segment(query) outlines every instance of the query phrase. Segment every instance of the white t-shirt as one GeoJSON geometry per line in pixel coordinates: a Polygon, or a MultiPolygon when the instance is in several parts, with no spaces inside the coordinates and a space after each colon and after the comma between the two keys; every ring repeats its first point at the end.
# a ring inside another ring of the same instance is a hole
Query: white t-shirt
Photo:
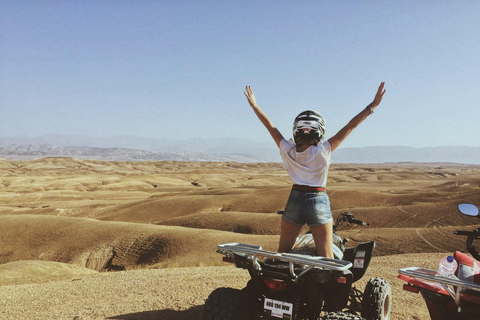
{"type": "Polygon", "coordinates": [[[291,179],[294,184],[311,186],[316,187],[325,187],[327,181],[328,169],[332,161],[331,158],[331,148],[328,141],[321,142],[316,146],[311,146],[302,152],[297,152],[295,143],[291,139],[288,141],[284,139],[280,142],[280,153],[285,167],[291,179]]]}

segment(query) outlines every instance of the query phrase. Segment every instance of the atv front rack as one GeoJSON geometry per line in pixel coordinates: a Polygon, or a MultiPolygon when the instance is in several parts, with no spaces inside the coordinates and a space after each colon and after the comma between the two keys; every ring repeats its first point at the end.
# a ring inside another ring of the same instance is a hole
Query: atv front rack
{"type": "Polygon", "coordinates": [[[217,252],[222,254],[229,258],[235,258],[234,255],[238,255],[252,262],[254,268],[257,272],[261,272],[262,268],[259,262],[267,258],[277,261],[288,262],[290,274],[294,279],[297,279],[313,268],[317,268],[334,271],[344,271],[349,269],[353,266],[351,262],[318,256],[314,256],[286,253],[280,253],[263,250],[261,246],[238,243],[229,243],[227,244],[217,245],[217,252]],[[305,268],[297,275],[295,272],[295,265],[305,268]]]}
{"type": "Polygon", "coordinates": [[[434,283],[438,283],[442,285],[446,292],[454,299],[456,304],[460,309],[460,300],[463,290],[468,289],[480,292],[480,284],[475,283],[470,281],[461,280],[456,278],[450,278],[436,275],[436,271],[432,270],[415,267],[409,267],[409,268],[398,269],[399,274],[405,276],[422,280],[434,283]],[[456,293],[453,287],[457,288],[456,293]]]}

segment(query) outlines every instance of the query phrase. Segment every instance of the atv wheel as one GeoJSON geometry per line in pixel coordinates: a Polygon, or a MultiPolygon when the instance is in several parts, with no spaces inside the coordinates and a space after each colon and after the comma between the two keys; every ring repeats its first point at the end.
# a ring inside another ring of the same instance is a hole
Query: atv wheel
{"type": "Polygon", "coordinates": [[[392,299],[392,293],[390,284],[384,279],[377,277],[373,277],[375,278],[370,279],[365,288],[365,289],[361,306],[361,315],[367,320],[389,320],[391,311],[392,299]]]}
{"type": "Polygon", "coordinates": [[[246,313],[246,308],[242,307],[242,291],[237,289],[222,287],[214,290],[205,301],[202,320],[248,320],[248,316],[246,313]]]}
{"type": "Polygon", "coordinates": [[[342,312],[329,312],[324,315],[319,317],[318,319],[321,320],[365,320],[365,319],[355,314],[353,314],[342,312]]]}

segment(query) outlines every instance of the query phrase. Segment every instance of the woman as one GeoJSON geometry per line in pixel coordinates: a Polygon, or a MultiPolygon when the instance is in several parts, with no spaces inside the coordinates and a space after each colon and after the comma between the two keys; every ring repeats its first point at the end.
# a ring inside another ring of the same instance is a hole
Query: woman
{"type": "Polygon", "coordinates": [[[282,217],[280,238],[278,252],[287,252],[291,250],[297,237],[306,222],[310,228],[315,242],[317,255],[333,258],[332,235],[332,226],[333,220],[328,196],[325,190],[329,166],[331,162],[331,154],[359,124],[363,122],[369,115],[373,114],[374,110],[380,103],[386,90],[384,88],[385,83],[381,82],[373,101],[334,136],[325,141],[324,137],[325,129],[325,120],[318,112],[311,110],[304,111],[295,118],[293,131],[294,141],[287,141],[260,108],[257,104],[252,89],[247,85],[245,94],[251,107],[257,116],[267,129],[279,148],[283,162],[291,179],[294,184],[282,217]]]}

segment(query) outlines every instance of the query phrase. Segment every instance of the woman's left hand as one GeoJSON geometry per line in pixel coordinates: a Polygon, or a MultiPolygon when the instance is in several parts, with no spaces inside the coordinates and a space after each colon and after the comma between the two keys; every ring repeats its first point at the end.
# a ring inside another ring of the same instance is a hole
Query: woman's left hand
{"type": "Polygon", "coordinates": [[[373,108],[375,108],[379,105],[382,100],[383,96],[386,91],[386,89],[384,89],[385,82],[381,82],[381,83],[378,89],[374,99],[372,103],[369,105],[373,108]]]}

